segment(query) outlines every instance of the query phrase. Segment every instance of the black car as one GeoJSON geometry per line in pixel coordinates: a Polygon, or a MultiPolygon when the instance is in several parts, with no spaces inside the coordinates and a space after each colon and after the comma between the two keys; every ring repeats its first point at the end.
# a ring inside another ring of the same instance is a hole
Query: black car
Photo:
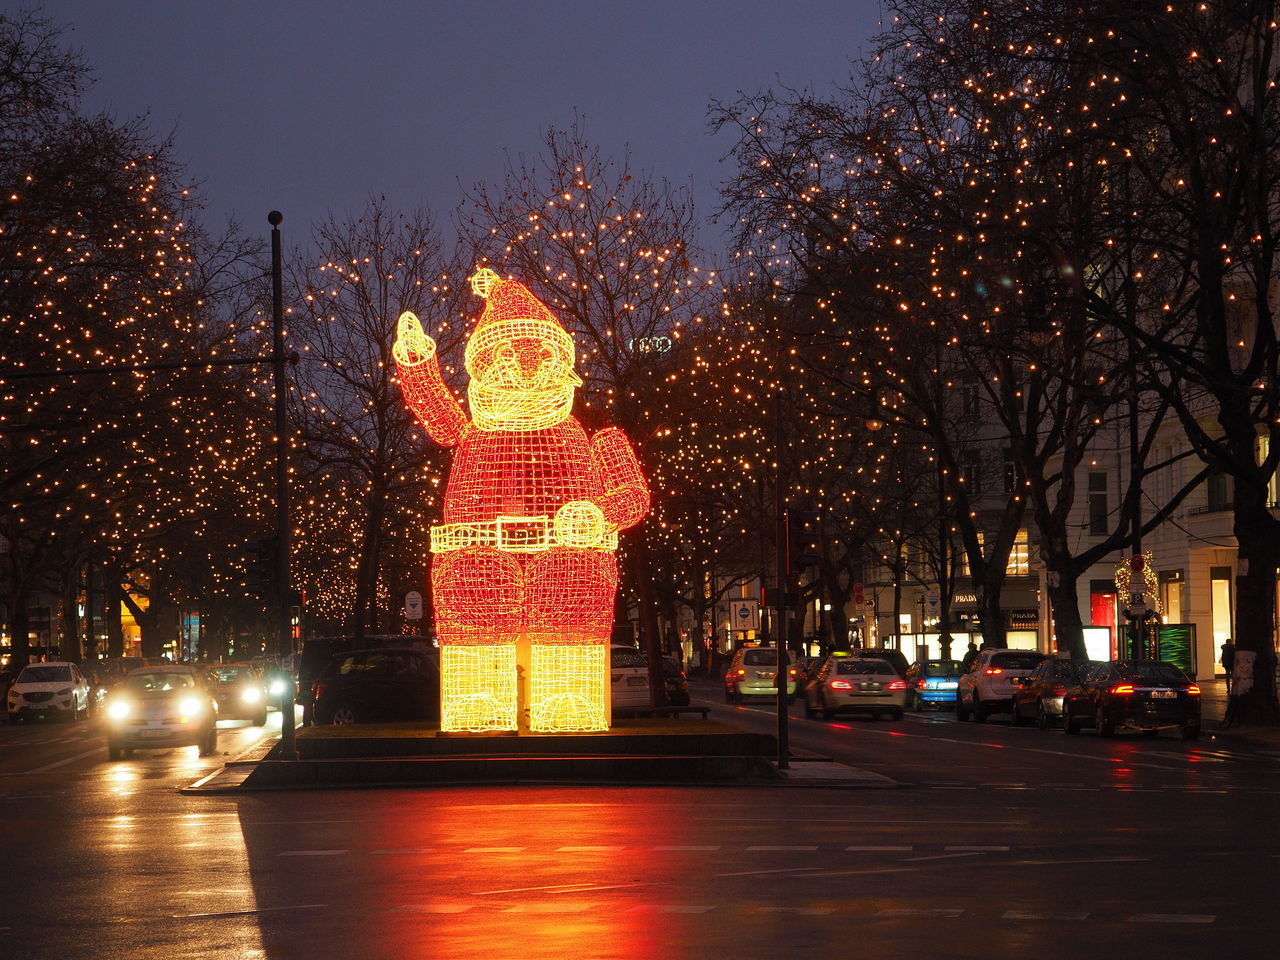
{"type": "Polygon", "coordinates": [[[268,711],[268,698],[263,677],[256,667],[248,663],[229,663],[210,667],[206,673],[206,682],[218,705],[218,714],[221,719],[233,719],[248,720],[255,726],[266,725],[268,711]]]}
{"type": "Polygon", "coordinates": [[[686,706],[690,704],[690,696],[688,688],[686,674],[675,657],[671,656],[663,656],[662,661],[664,688],[668,704],[675,706],[686,706]]]}
{"type": "Polygon", "coordinates": [[[1161,661],[1115,661],[1098,665],[1080,684],[1067,690],[1063,700],[1063,728],[1067,734],[1077,734],[1082,725],[1093,725],[1100,736],[1109,737],[1122,728],[1136,729],[1154,737],[1162,729],[1178,728],[1183,739],[1197,739],[1201,730],[1201,690],[1174,664],[1161,661]]]}
{"type": "Polygon", "coordinates": [[[439,662],[435,654],[414,648],[378,648],[352,651],[334,656],[313,684],[312,716],[317,724],[346,724],[385,721],[418,720],[439,720],[440,684],[439,662]]]}
{"type": "Polygon", "coordinates": [[[414,641],[412,637],[387,635],[358,638],[350,635],[306,639],[293,659],[295,671],[294,681],[295,701],[303,707],[303,724],[315,723],[311,713],[313,702],[312,690],[316,679],[326,670],[334,657],[352,650],[361,650],[411,647],[415,649],[430,650],[426,641],[414,641]]]}
{"type": "Polygon", "coordinates": [[[1015,726],[1034,720],[1040,729],[1047,729],[1057,723],[1062,717],[1063,699],[1068,689],[1081,683],[1085,677],[1101,664],[1095,661],[1076,661],[1058,658],[1046,658],[1029,675],[1020,679],[1013,693],[1012,716],[1015,726]]]}

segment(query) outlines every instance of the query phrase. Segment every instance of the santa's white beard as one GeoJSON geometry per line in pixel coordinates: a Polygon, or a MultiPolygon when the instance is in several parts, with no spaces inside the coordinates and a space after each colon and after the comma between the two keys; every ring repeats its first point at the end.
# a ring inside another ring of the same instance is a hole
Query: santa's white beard
{"type": "Polygon", "coordinates": [[[571,413],[575,389],[573,385],[558,383],[549,386],[530,388],[519,388],[473,379],[468,388],[469,407],[473,422],[478,429],[486,431],[512,430],[527,431],[547,428],[563,422],[571,413]]]}

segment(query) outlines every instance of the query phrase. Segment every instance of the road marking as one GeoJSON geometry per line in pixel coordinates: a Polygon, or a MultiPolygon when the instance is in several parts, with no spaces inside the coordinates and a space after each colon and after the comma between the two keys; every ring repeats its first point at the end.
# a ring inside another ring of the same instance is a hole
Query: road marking
{"type": "Polygon", "coordinates": [[[462,853],[520,853],[527,849],[526,847],[506,847],[499,846],[495,847],[473,847],[464,849],[462,853]]]}
{"type": "Polygon", "coordinates": [[[449,914],[461,913],[474,908],[475,904],[453,903],[432,903],[430,904],[414,904],[391,908],[384,912],[391,914],[402,913],[449,914]]]}
{"type": "Polygon", "coordinates": [[[713,875],[718,878],[746,876],[754,876],[787,873],[806,872],[811,872],[821,868],[814,866],[800,867],[740,872],[724,873],[713,875]]]}
{"type": "Polygon", "coordinates": [[[1005,852],[1009,851],[1010,847],[1006,845],[949,845],[942,848],[947,852],[1005,852]]]}
{"type": "Polygon", "coordinates": [[[889,908],[878,911],[874,916],[883,917],[921,917],[958,918],[964,914],[964,909],[940,908],[922,908],[918,909],[906,908],[889,908]]]}
{"type": "Polygon", "coordinates": [[[532,892],[539,891],[549,893],[573,893],[597,890],[604,890],[619,889],[650,885],[659,885],[665,881],[642,882],[636,882],[604,885],[596,885],[581,883],[549,885],[475,892],[473,896],[490,896],[511,893],[532,892]]]}
{"type": "Polygon", "coordinates": [[[624,850],[623,846],[618,845],[616,846],[561,846],[554,851],[560,853],[575,852],[607,852],[624,850]]]}
{"type": "Polygon", "coordinates": [[[328,849],[326,850],[307,850],[287,851],[279,853],[278,856],[333,856],[345,854],[349,851],[345,849],[328,849]]]}
{"type": "Polygon", "coordinates": [[[293,910],[318,909],[327,907],[327,904],[306,904],[300,905],[269,907],[247,910],[224,912],[202,913],[196,913],[180,915],[170,915],[175,919],[215,919],[242,916],[248,916],[272,912],[277,912],[293,910]]]}
{"type": "Polygon", "coordinates": [[[815,851],[819,848],[815,845],[753,845],[746,848],[747,851],[800,851],[802,852],[815,851]]]}
{"type": "Polygon", "coordinates": [[[398,848],[396,849],[376,849],[369,852],[373,855],[417,854],[431,852],[429,848],[398,848]]]}
{"type": "Polygon", "coordinates": [[[1049,920],[1082,921],[1088,918],[1090,914],[1086,912],[1076,913],[1040,913],[1010,910],[1002,914],[1002,919],[1015,920],[1049,920]]]}
{"type": "Polygon", "coordinates": [[[1073,758],[1090,760],[1108,763],[1114,763],[1123,762],[1125,766],[1139,766],[1156,769],[1185,771],[1186,767],[1175,767],[1163,764],[1148,763],[1128,760],[1120,761],[1110,756],[1099,756],[1082,754],[1039,748],[1029,748],[1025,748],[1029,752],[1033,752],[1073,758]]]}
{"type": "Polygon", "coordinates": [[[1217,915],[1169,914],[1149,913],[1133,914],[1125,919],[1129,922],[1150,923],[1188,923],[1207,924],[1215,922],[1217,915]]]}
{"type": "Polygon", "coordinates": [[[702,851],[713,852],[723,848],[719,845],[663,845],[652,848],[656,851],[687,852],[702,851]]]}
{"type": "Polygon", "coordinates": [[[557,902],[555,903],[544,903],[522,904],[505,908],[500,912],[507,913],[552,914],[580,913],[597,908],[600,903],[596,902],[557,902]]]}
{"type": "Polygon", "coordinates": [[[93,756],[97,756],[101,752],[100,748],[88,751],[24,772],[29,775],[38,774],[61,767],[67,764],[93,756]]]}
{"type": "Polygon", "coordinates": [[[1127,863],[1150,862],[1150,858],[1130,857],[1115,857],[1113,858],[1075,859],[1035,860],[1022,860],[1016,861],[1011,865],[1050,865],[1073,864],[1106,863],[1127,863]]]}
{"type": "Polygon", "coordinates": [[[914,848],[909,845],[904,846],[848,846],[844,849],[848,852],[911,852],[914,848]]]}

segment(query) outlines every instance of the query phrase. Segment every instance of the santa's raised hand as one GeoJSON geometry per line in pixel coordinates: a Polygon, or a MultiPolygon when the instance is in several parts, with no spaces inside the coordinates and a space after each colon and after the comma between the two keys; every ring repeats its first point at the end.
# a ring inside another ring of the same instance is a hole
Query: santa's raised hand
{"type": "Polygon", "coordinates": [[[425,333],[417,316],[412,311],[406,311],[399,316],[396,339],[393,344],[393,357],[399,366],[414,366],[434,358],[436,354],[436,345],[433,339],[425,333]]]}

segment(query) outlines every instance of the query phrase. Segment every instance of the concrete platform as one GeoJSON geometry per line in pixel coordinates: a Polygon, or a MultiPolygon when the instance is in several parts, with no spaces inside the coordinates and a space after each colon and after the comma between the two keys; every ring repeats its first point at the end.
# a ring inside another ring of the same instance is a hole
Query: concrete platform
{"type": "Polygon", "coordinates": [[[278,741],[229,762],[224,769],[185,788],[183,793],[219,793],[264,790],[396,785],[452,785],[486,783],[695,784],[777,783],[782,779],[771,761],[778,749],[774,737],[703,721],[636,719],[621,722],[608,732],[586,734],[449,735],[422,724],[391,724],[303,728],[297,735],[298,759],[283,760],[278,741]]]}

